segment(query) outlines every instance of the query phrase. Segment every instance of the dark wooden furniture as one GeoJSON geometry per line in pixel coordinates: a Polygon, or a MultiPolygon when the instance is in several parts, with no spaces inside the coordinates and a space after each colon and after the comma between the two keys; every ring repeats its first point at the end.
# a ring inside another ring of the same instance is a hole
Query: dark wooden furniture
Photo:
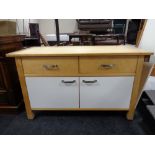
{"type": "Polygon", "coordinates": [[[105,34],[109,33],[109,31],[112,27],[112,20],[108,19],[81,19],[77,20],[78,25],[78,29],[84,31],[90,31],[92,33],[99,34],[103,33],[101,34],[105,34]]]}
{"type": "Polygon", "coordinates": [[[72,33],[74,34],[68,34],[69,36],[69,43],[71,44],[75,44],[72,41],[73,38],[79,38],[79,45],[117,45],[122,44],[121,41],[122,39],[123,41],[124,46],[125,44],[125,35],[123,34],[106,34],[102,35],[90,34],[78,34],[72,33]],[[111,40],[108,40],[109,39],[111,40]]]}
{"type": "Polygon", "coordinates": [[[79,45],[89,44],[92,45],[93,43],[93,34],[78,34],[72,33],[74,34],[68,34],[69,36],[69,43],[72,44],[73,43],[72,40],[74,38],[78,38],[79,40],[79,45]]]}
{"type": "Polygon", "coordinates": [[[24,42],[23,43],[24,47],[30,47],[37,46],[41,46],[40,39],[32,37],[25,37],[24,42]]]}
{"type": "Polygon", "coordinates": [[[125,35],[123,34],[108,34],[104,35],[93,35],[93,40],[92,38],[93,42],[93,45],[118,45],[122,44],[121,40],[123,40],[123,44],[125,45],[125,35]],[[111,40],[108,40],[109,39],[111,40]]]}
{"type": "Polygon", "coordinates": [[[30,36],[25,37],[24,42],[24,46],[27,47],[37,46],[41,46],[40,37],[39,32],[38,34],[39,30],[39,24],[37,23],[29,23],[30,36]]]}
{"type": "MultiPolygon", "coordinates": [[[[89,40],[89,43],[91,40],[92,45],[114,45],[125,44],[126,40],[125,34],[126,24],[126,20],[124,19],[88,19],[79,19],[78,21],[77,19],[78,29],[81,31],[87,31],[87,35],[92,34],[93,34],[89,40]]],[[[84,43],[83,43],[80,45],[88,45],[84,43]]],[[[84,39],[79,39],[82,40],[81,42],[83,42],[83,40],[84,39]]]]}
{"type": "Polygon", "coordinates": [[[29,23],[30,35],[30,37],[26,37],[24,42],[24,46],[28,47],[37,46],[41,46],[41,41],[44,46],[49,46],[49,44],[48,43],[40,32],[39,29],[39,24],[37,23],[29,23]]]}
{"type": "Polygon", "coordinates": [[[20,86],[16,69],[15,61],[14,58],[8,58],[4,55],[7,53],[8,53],[19,50],[23,48],[22,42],[24,39],[24,35],[13,35],[9,36],[0,36],[0,111],[4,111],[4,109],[10,110],[8,109],[14,109],[14,110],[18,109],[21,103],[22,99],[22,95],[20,86]]]}

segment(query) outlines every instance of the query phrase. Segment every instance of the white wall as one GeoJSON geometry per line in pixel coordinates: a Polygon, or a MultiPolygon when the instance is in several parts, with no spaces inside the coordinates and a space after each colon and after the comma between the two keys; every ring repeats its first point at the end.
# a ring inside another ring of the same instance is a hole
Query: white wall
{"type": "MultiPolygon", "coordinates": [[[[72,33],[76,31],[78,31],[77,24],[75,19],[59,19],[59,29],[60,33],[72,33]]],[[[40,31],[42,34],[42,35],[46,36],[48,34],[55,34],[55,23],[54,19],[40,19],[38,20],[40,31]]]]}
{"type": "Polygon", "coordinates": [[[146,26],[144,31],[143,34],[142,38],[140,42],[139,47],[140,48],[150,51],[154,52],[154,56],[151,57],[151,62],[155,63],[155,19],[151,19],[147,20],[146,26]]]}
{"type": "Polygon", "coordinates": [[[76,20],[74,19],[60,19],[59,21],[59,25],[60,33],[72,33],[76,31],[77,32],[78,31],[77,24],[76,20]]]}
{"type": "Polygon", "coordinates": [[[55,34],[55,24],[53,19],[39,19],[38,21],[39,25],[39,29],[42,35],[46,36],[46,34],[55,34]]]}
{"type": "Polygon", "coordinates": [[[18,19],[17,18],[16,23],[17,34],[24,34],[29,35],[30,34],[29,27],[29,23],[38,23],[38,20],[36,19],[18,19]]]}
{"type": "Polygon", "coordinates": [[[29,23],[38,23],[38,20],[36,19],[5,19],[1,20],[0,21],[6,21],[4,20],[9,21],[13,21],[16,22],[16,33],[19,34],[24,34],[29,35],[29,23]]]}
{"type": "MultiPolygon", "coordinates": [[[[42,34],[42,35],[46,36],[48,34],[53,34],[57,33],[55,31],[55,23],[54,19],[7,19],[5,20],[15,21],[17,22],[16,26],[17,34],[24,34],[29,35],[29,22],[32,23],[39,23],[39,27],[40,31],[42,34]]],[[[78,31],[77,24],[76,20],[74,19],[59,19],[59,27],[60,33],[71,33],[76,32],[78,31]]]]}

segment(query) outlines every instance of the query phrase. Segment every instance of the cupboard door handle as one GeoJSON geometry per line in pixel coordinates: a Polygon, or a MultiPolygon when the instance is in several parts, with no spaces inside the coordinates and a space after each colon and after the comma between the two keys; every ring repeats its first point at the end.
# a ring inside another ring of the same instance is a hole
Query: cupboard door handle
{"type": "Polygon", "coordinates": [[[67,81],[63,80],[60,82],[65,83],[67,83],[65,84],[69,83],[72,84],[70,83],[75,83],[76,81],[77,80],[67,81]]]}
{"type": "Polygon", "coordinates": [[[96,83],[98,81],[96,80],[90,81],[82,80],[83,83],[88,83],[86,84],[92,83],[96,83]]]}
{"type": "Polygon", "coordinates": [[[104,69],[111,69],[116,65],[114,64],[101,64],[99,68],[104,69]]]}
{"type": "Polygon", "coordinates": [[[56,64],[52,64],[54,65],[43,65],[43,67],[47,70],[58,70],[59,68],[60,67],[56,64]]]}

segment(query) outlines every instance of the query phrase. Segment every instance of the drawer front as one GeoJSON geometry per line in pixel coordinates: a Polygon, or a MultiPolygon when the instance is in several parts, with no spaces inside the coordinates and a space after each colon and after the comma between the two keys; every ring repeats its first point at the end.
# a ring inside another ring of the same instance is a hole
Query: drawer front
{"type": "Polygon", "coordinates": [[[83,77],[81,78],[80,79],[80,108],[96,108],[115,109],[128,109],[130,104],[130,101],[132,90],[133,85],[134,77],[83,77]]]}
{"type": "Polygon", "coordinates": [[[77,77],[26,77],[26,82],[29,96],[31,107],[32,109],[36,109],[62,108],[79,108],[79,78],[77,77]]]}
{"type": "Polygon", "coordinates": [[[112,57],[80,57],[79,60],[79,69],[81,74],[96,74],[103,75],[118,74],[134,74],[136,70],[137,61],[137,57],[136,56],[134,57],[129,56],[127,57],[120,57],[122,56],[116,57],[118,56],[114,57],[114,56],[112,57]]]}
{"type": "Polygon", "coordinates": [[[51,57],[47,58],[47,57],[45,58],[26,58],[22,59],[23,66],[24,70],[24,74],[33,75],[39,75],[43,76],[50,75],[63,75],[61,76],[68,75],[77,74],[78,72],[78,58],[76,57],[51,57]]]}

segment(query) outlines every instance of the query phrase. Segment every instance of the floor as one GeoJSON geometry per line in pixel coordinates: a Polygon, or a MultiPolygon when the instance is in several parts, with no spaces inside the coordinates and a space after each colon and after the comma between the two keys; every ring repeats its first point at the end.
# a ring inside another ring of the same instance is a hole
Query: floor
{"type": "Polygon", "coordinates": [[[23,110],[23,112],[16,114],[0,114],[0,134],[3,135],[58,135],[74,135],[72,134],[79,135],[126,135],[124,134],[131,135],[140,135],[147,134],[147,133],[143,128],[142,118],[138,112],[136,112],[135,119],[131,121],[126,120],[126,112],[75,112],[42,112],[36,113],[36,116],[34,120],[27,120],[26,115],[26,114],[23,110]]]}
{"type": "MultiPolygon", "coordinates": [[[[56,135],[74,135],[72,134],[81,135],[127,135],[138,135],[151,134],[146,125],[142,120],[142,116],[140,115],[138,111],[137,111],[135,115],[135,119],[132,121],[127,121],[126,118],[126,112],[70,112],[38,112],[34,120],[27,120],[25,111],[23,111],[17,114],[0,114],[0,135],[56,135]]],[[[154,77],[150,77],[148,81],[146,88],[151,88],[152,91],[154,88],[154,84],[151,84],[154,82],[154,77]]]]}

